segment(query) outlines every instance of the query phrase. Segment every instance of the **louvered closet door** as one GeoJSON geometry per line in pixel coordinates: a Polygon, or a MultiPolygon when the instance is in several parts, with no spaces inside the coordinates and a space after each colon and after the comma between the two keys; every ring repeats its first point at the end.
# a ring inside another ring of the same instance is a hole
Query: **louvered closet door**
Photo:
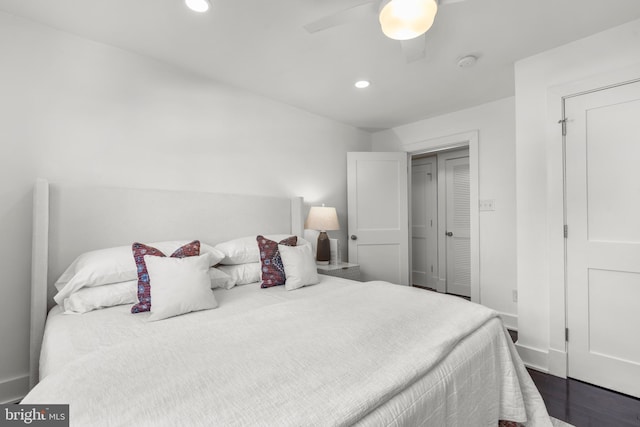
{"type": "Polygon", "coordinates": [[[446,218],[447,284],[447,293],[470,296],[470,188],[469,157],[464,157],[446,160],[445,165],[446,187],[446,218]]]}

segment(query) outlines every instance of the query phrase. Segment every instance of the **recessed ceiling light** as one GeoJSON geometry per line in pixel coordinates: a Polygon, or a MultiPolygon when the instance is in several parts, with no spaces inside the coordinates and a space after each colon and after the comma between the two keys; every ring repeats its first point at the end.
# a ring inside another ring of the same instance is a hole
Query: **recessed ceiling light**
{"type": "Polygon", "coordinates": [[[355,83],[355,87],[361,89],[362,89],[366,88],[370,86],[370,82],[366,80],[360,80],[355,83]]]}
{"type": "Polygon", "coordinates": [[[201,12],[199,13],[205,12],[209,9],[210,5],[210,4],[208,0],[185,0],[185,4],[192,10],[196,12],[201,12]]]}

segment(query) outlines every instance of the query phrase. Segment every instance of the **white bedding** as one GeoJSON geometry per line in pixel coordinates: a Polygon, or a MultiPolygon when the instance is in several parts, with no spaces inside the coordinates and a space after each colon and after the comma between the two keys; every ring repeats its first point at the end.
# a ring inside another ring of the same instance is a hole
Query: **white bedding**
{"type": "Polygon", "coordinates": [[[358,283],[321,275],[321,284],[287,293],[282,287],[259,289],[257,284],[215,292],[220,308],[157,322],[145,322],[145,314],[130,315],[126,305],[75,316],[51,312],[47,325],[41,366],[42,382],[31,391],[22,403],[70,403],[72,425],[120,425],[130,423],[149,425],[353,425],[495,425],[500,418],[535,426],[551,424],[541,399],[493,311],[457,298],[381,282],[358,283]]]}
{"type": "Polygon", "coordinates": [[[219,305],[217,309],[192,313],[188,315],[174,317],[158,323],[148,322],[149,312],[132,315],[130,311],[131,305],[124,305],[98,310],[83,314],[64,314],[62,306],[54,306],[47,318],[40,360],[40,381],[66,364],[97,349],[105,348],[121,342],[143,336],[155,331],[162,333],[173,333],[194,324],[198,324],[206,320],[220,319],[269,305],[323,294],[334,288],[339,288],[354,282],[334,277],[320,275],[322,288],[314,286],[295,292],[286,292],[282,286],[261,289],[259,283],[237,286],[230,290],[214,289],[214,293],[219,305]]]}

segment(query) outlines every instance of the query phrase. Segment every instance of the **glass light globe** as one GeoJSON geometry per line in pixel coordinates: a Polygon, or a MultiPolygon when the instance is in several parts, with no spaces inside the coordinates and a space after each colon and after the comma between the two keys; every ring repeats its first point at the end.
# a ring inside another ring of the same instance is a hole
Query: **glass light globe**
{"type": "Polygon", "coordinates": [[[382,3],[379,15],[379,19],[383,33],[388,37],[395,40],[407,40],[415,38],[423,34],[430,29],[434,21],[438,8],[437,0],[390,0],[382,3]]]}
{"type": "Polygon", "coordinates": [[[185,0],[185,4],[192,10],[196,12],[201,12],[199,13],[205,12],[209,9],[210,5],[208,0],[185,0]]]}

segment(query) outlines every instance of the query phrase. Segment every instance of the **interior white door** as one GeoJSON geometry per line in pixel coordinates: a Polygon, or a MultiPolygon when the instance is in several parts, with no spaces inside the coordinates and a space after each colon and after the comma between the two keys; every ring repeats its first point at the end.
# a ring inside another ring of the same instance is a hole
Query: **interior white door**
{"type": "Polygon", "coordinates": [[[411,254],[412,284],[436,289],[438,277],[437,262],[437,165],[435,156],[413,160],[411,171],[411,192],[412,196],[411,203],[411,254]]]}
{"type": "Polygon", "coordinates": [[[382,280],[405,285],[409,285],[408,171],[407,152],[352,152],[347,154],[348,193],[349,262],[360,264],[360,269],[363,280],[382,280]]]}
{"type": "Polygon", "coordinates": [[[638,165],[640,150],[640,82],[636,82],[565,99],[565,113],[567,118],[566,151],[566,211],[568,230],[566,243],[568,354],[568,376],[635,396],[640,398],[640,339],[637,339],[640,320],[640,172],[638,165]]]}
{"type": "Polygon", "coordinates": [[[445,168],[446,228],[445,232],[446,242],[446,292],[469,297],[471,292],[471,268],[470,223],[470,187],[469,156],[444,160],[445,168]]]}

